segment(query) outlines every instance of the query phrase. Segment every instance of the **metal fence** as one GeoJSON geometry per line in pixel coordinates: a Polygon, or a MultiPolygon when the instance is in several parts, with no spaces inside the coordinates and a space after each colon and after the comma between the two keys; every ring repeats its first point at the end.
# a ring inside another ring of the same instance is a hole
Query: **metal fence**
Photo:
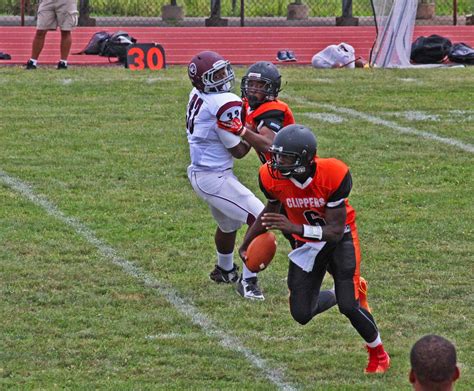
{"type": "MultiPolygon", "coordinates": [[[[112,26],[116,25],[127,26],[302,26],[347,25],[373,25],[372,9],[370,0],[229,0],[78,0],[80,11],[80,25],[112,26]]],[[[474,0],[419,0],[419,10],[416,24],[471,24],[474,11],[474,0]]],[[[0,25],[34,25],[37,5],[40,0],[0,0],[0,25]]]]}

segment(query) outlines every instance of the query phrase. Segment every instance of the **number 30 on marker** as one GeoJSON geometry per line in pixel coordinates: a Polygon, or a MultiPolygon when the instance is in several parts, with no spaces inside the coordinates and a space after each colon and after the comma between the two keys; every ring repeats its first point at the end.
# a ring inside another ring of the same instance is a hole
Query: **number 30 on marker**
{"type": "Polygon", "coordinates": [[[131,45],[127,50],[127,67],[131,70],[141,70],[145,69],[158,70],[166,67],[165,56],[164,48],[160,45],[155,43],[141,43],[131,45]]]}

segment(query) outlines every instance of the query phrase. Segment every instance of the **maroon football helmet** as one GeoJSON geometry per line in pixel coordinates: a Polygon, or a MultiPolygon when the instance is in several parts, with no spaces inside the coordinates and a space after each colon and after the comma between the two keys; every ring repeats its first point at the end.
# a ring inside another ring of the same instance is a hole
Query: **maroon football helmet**
{"type": "Polygon", "coordinates": [[[235,76],[230,63],[217,53],[212,51],[204,51],[195,55],[191,60],[188,66],[188,75],[192,83],[192,85],[200,91],[206,93],[215,93],[228,92],[233,88],[235,80],[235,76]]]}

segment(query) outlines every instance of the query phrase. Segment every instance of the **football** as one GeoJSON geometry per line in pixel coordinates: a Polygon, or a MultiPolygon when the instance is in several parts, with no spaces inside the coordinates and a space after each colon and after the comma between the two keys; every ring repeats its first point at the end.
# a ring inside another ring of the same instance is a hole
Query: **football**
{"type": "Polygon", "coordinates": [[[276,252],[277,246],[276,238],[274,233],[268,231],[254,238],[248,247],[247,250],[245,263],[248,269],[253,272],[259,272],[265,269],[269,264],[272,260],[276,252]]]}

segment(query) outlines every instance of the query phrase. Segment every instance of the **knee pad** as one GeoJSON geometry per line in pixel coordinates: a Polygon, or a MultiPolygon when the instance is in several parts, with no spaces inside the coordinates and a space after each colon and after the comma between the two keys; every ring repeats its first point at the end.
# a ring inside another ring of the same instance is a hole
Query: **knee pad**
{"type": "Polygon", "coordinates": [[[311,314],[308,312],[300,310],[295,310],[290,308],[290,311],[292,316],[294,320],[302,325],[306,325],[312,318],[311,314]]]}

